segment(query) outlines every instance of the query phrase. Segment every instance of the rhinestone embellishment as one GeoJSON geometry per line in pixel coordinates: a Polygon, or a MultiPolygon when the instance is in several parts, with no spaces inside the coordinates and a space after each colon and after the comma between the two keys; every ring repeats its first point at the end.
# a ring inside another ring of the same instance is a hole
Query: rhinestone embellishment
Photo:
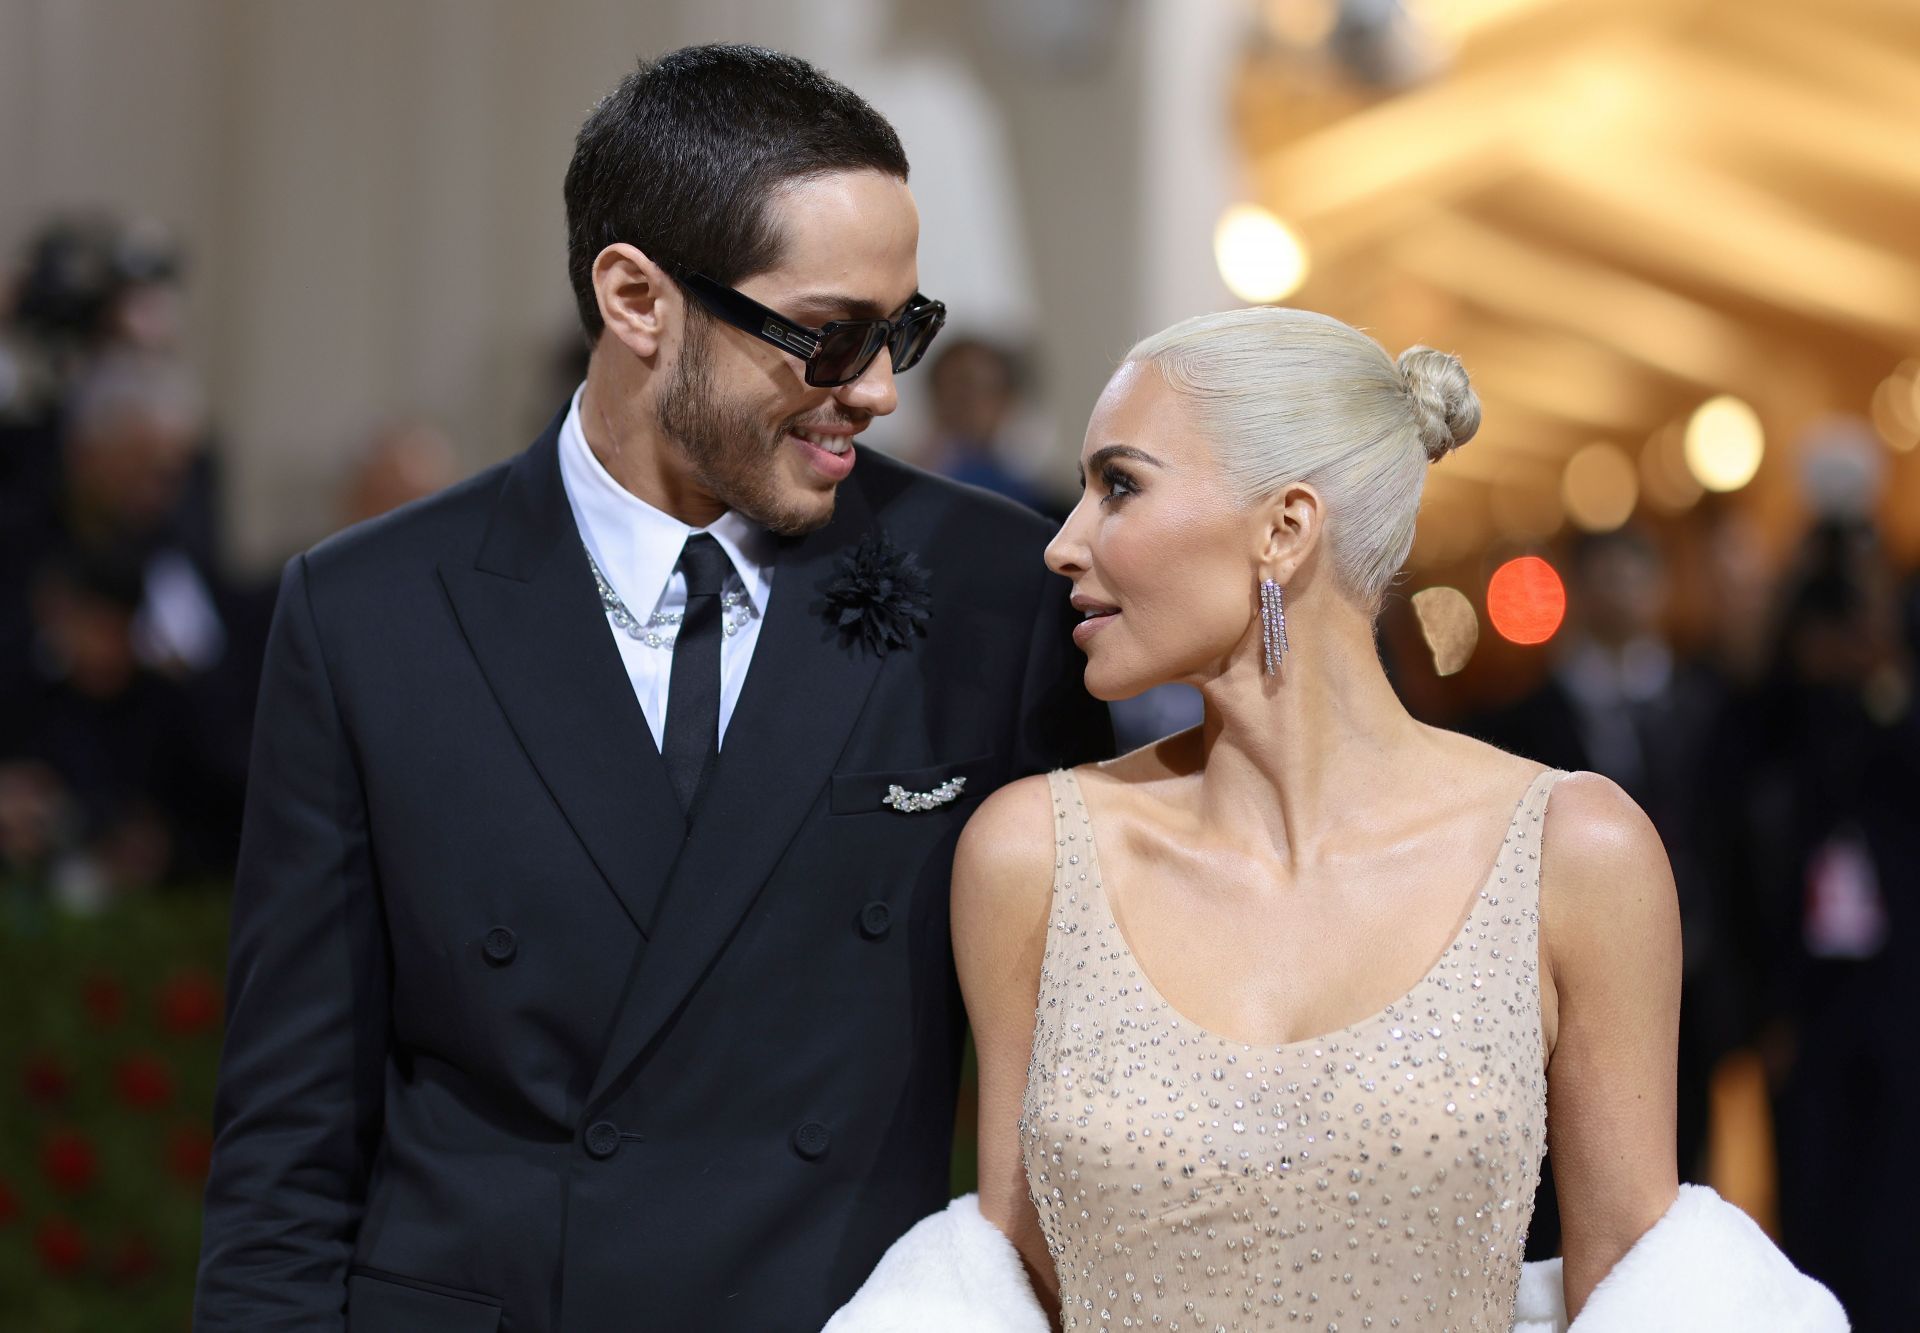
{"type": "Polygon", "coordinates": [[[924,812],[950,802],[958,797],[966,785],[966,777],[960,776],[949,779],[928,792],[911,792],[896,784],[891,784],[881,803],[903,813],[924,812]]]}
{"type": "Polygon", "coordinates": [[[1170,1005],[1135,958],[1107,900],[1095,830],[1072,772],[1051,774],[1056,848],[1052,899],[1019,1132],[1026,1179],[1059,1284],[1062,1333],[1278,1333],[1281,1329],[1492,1332],[1509,1329],[1544,1145],[1546,1084],[1539,1007],[1538,860],[1544,808],[1556,771],[1548,770],[1517,802],[1498,856],[1437,963],[1401,999],[1345,1028],[1282,1044],[1248,1043],[1200,1028],[1170,1005]]]}
{"type": "MultiPolygon", "coordinates": [[[[672,648],[677,637],[677,627],[683,620],[682,612],[654,612],[644,622],[634,615],[610,584],[591,553],[587,551],[587,559],[603,609],[614,626],[651,648],[672,648]]],[[[736,634],[754,614],[745,592],[727,591],[721,597],[724,633],[730,637],[736,634]]]]}

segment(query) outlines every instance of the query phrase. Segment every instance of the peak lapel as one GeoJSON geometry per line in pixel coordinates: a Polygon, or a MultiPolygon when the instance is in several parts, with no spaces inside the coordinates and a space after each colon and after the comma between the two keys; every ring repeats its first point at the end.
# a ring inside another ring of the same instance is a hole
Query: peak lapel
{"type": "Polygon", "coordinates": [[[819,585],[831,576],[840,553],[856,545],[873,521],[862,493],[843,485],[833,522],[818,532],[783,547],[777,559],[768,618],[761,631],[744,686],[681,856],[674,866],[650,935],[664,946],[650,950],[618,1018],[588,1105],[596,1104],[639,1058],[706,973],[738,927],[810,811],[815,808],[881,668],[879,656],[845,643],[821,614],[819,585]]]}
{"type": "Polygon", "coordinates": [[[643,936],[657,909],[661,889],[684,837],[684,821],[597,597],[558,470],[559,420],[511,467],[476,562],[446,561],[439,572],[463,632],[514,733],[568,822],[643,936]]]}

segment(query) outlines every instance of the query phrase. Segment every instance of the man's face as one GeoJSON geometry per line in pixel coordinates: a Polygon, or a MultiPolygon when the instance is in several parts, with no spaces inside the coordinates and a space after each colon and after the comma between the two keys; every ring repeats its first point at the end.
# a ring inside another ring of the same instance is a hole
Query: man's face
{"type": "MultiPolygon", "coordinates": [[[[853,439],[874,417],[891,413],[898,402],[888,353],[884,348],[859,380],[834,389],[807,385],[804,361],[707,315],[689,298],[688,322],[658,402],[660,430],[681,447],[700,486],[728,507],[780,534],[797,535],[823,526],[832,516],[837,486],[855,466],[853,439]]],[[[917,210],[905,182],[880,172],[861,170],[792,182],[770,203],[773,221],[785,239],[778,264],[737,284],[739,291],[796,322],[815,328],[839,319],[898,317],[917,288],[917,210]]]]}

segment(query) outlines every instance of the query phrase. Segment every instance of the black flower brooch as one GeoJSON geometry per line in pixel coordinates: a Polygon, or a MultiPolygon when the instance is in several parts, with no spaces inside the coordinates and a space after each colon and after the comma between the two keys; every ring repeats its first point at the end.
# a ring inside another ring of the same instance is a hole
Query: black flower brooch
{"type": "Polygon", "coordinates": [[[910,647],[913,634],[925,635],[928,618],[929,575],[913,552],[898,549],[882,531],[866,535],[855,549],[840,554],[834,574],[819,585],[825,617],[848,645],[860,641],[866,650],[882,657],[892,650],[910,647]]]}

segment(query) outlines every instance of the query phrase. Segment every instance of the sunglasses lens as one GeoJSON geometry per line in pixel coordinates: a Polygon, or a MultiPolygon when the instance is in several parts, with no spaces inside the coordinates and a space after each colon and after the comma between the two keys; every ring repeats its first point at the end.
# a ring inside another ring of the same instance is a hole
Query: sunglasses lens
{"type": "Polygon", "coordinates": [[[915,312],[903,326],[894,332],[890,345],[895,374],[911,369],[922,358],[944,321],[944,309],[936,304],[931,304],[922,312],[915,312]]]}
{"type": "Polygon", "coordinates": [[[857,325],[845,326],[832,330],[822,339],[818,352],[809,363],[807,373],[808,382],[819,387],[832,387],[852,382],[864,372],[881,344],[883,333],[865,321],[857,325]]]}

